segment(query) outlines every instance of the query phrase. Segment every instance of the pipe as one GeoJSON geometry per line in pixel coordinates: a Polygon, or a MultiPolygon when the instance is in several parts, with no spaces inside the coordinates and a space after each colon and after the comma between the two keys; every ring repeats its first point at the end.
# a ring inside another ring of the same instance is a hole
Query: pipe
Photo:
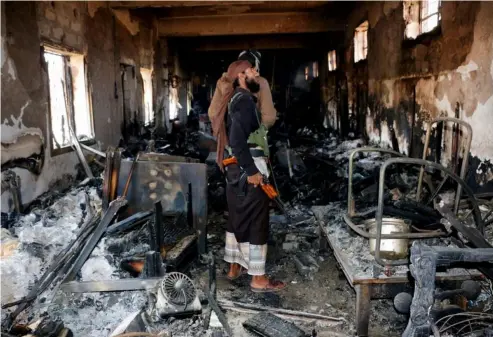
{"type": "MultiPolygon", "coordinates": [[[[401,233],[381,234],[381,239],[418,239],[433,238],[448,235],[442,231],[429,231],[431,232],[411,233],[401,233]]],[[[361,236],[370,239],[376,239],[378,234],[372,234],[367,231],[360,228],[351,219],[347,213],[343,215],[344,220],[351,229],[361,236]]]]}

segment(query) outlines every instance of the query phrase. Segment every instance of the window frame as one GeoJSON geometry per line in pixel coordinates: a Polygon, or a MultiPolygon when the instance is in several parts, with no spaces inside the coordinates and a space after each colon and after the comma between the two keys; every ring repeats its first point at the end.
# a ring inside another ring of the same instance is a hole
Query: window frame
{"type": "MultiPolygon", "coordinates": [[[[438,0],[438,7],[436,12],[429,14],[424,18],[422,14],[423,8],[423,4],[426,0],[415,0],[410,2],[418,6],[418,11],[417,16],[414,21],[411,16],[411,21],[405,21],[405,29],[403,39],[403,46],[411,47],[417,44],[422,43],[441,35],[442,29],[441,25],[442,23],[442,0],[438,0]],[[434,16],[437,15],[437,25],[427,32],[423,32],[422,26],[424,21],[434,16]],[[413,24],[417,24],[419,31],[415,37],[409,36],[406,33],[409,25],[413,24]]],[[[404,14],[406,0],[402,0],[402,9],[404,14]]]]}
{"type": "Polygon", "coordinates": [[[50,153],[52,157],[72,152],[75,150],[73,145],[69,144],[55,149],[54,142],[54,138],[52,121],[51,100],[50,80],[47,67],[48,65],[44,58],[45,53],[49,53],[62,56],[64,58],[65,76],[66,79],[70,79],[70,85],[67,80],[65,85],[71,104],[69,104],[69,116],[67,116],[68,122],[77,135],[77,127],[75,121],[75,108],[72,70],[70,66],[70,56],[82,56],[83,60],[84,72],[85,88],[85,92],[87,108],[87,112],[89,115],[89,119],[91,126],[92,138],[84,140],[79,140],[80,143],[90,146],[96,144],[95,135],[94,119],[92,105],[91,85],[88,76],[88,69],[85,55],[81,51],[65,46],[56,44],[42,39],[41,44],[41,56],[47,75],[48,85],[47,89],[48,97],[48,117],[47,126],[49,129],[49,139],[50,153]]]}
{"type": "Polygon", "coordinates": [[[441,5],[442,1],[440,0],[435,0],[438,2],[437,11],[431,14],[427,14],[427,16],[423,18],[422,16],[423,14],[423,3],[427,2],[426,3],[428,7],[429,0],[422,0],[420,1],[419,2],[419,15],[418,22],[420,31],[418,37],[425,34],[428,34],[434,31],[439,27],[441,26],[441,5]],[[429,30],[425,32],[423,32],[423,22],[434,16],[435,15],[437,15],[437,22],[436,26],[429,30]]]}

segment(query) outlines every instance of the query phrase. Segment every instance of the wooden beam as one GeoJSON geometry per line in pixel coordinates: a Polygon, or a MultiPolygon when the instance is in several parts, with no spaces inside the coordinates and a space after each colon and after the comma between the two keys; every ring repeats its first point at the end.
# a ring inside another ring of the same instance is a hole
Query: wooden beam
{"type": "Polygon", "coordinates": [[[230,5],[252,5],[261,4],[265,1],[223,1],[217,0],[215,1],[110,1],[109,3],[110,7],[115,8],[143,8],[147,7],[158,8],[188,7],[202,7],[207,6],[230,5]]]}
{"type": "Polygon", "coordinates": [[[324,11],[329,2],[323,1],[289,1],[287,2],[279,1],[261,3],[263,2],[256,2],[252,4],[243,4],[235,3],[234,5],[222,3],[212,6],[190,7],[176,7],[168,8],[161,18],[171,17],[175,18],[180,17],[219,15],[235,15],[243,13],[269,13],[292,12],[324,11]]]}
{"type": "Polygon", "coordinates": [[[174,45],[179,48],[190,52],[213,51],[238,51],[248,49],[268,50],[277,49],[319,49],[322,45],[328,48],[332,45],[337,37],[332,35],[318,33],[316,34],[292,34],[252,35],[245,35],[240,37],[232,36],[217,36],[203,37],[177,38],[170,41],[174,45]]]}
{"type": "Polygon", "coordinates": [[[231,35],[266,34],[305,33],[313,33],[333,31],[340,31],[344,29],[344,24],[341,20],[333,18],[327,18],[322,14],[315,12],[289,12],[285,13],[263,13],[217,16],[212,16],[160,19],[158,25],[158,31],[161,36],[208,36],[231,35]]]}

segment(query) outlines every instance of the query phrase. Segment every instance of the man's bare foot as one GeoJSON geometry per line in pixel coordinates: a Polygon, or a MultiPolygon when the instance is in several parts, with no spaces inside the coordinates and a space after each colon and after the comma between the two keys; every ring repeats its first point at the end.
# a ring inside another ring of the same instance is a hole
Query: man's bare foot
{"type": "Polygon", "coordinates": [[[282,282],[273,280],[270,280],[266,275],[263,275],[259,276],[253,276],[252,279],[250,286],[252,291],[255,292],[263,293],[268,292],[274,292],[279,291],[285,288],[286,284],[282,282]]]}
{"type": "Polygon", "coordinates": [[[241,265],[234,263],[232,264],[230,264],[230,268],[228,274],[227,273],[227,278],[231,280],[234,280],[238,278],[245,273],[246,273],[246,269],[244,269],[241,265]]]}

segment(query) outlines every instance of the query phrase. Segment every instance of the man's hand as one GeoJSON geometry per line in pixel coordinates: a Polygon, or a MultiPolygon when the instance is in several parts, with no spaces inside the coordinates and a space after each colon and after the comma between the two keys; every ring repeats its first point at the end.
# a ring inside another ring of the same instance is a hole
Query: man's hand
{"type": "Polygon", "coordinates": [[[254,185],[254,187],[256,187],[260,185],[263,181],[263,176],[259,173],[254,174],[256,175],[248,176],[247,179],[248,183],[254,185]]]}

